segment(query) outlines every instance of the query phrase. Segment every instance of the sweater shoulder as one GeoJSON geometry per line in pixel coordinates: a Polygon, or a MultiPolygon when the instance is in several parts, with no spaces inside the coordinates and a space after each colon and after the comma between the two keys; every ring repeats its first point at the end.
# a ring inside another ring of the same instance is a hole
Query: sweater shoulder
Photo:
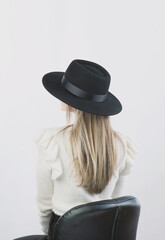
{"type": "Polygon", "coordinates": [[[123,143],[124,148],[124,152],[122,151],[119,150],[120,153],[122,152],[122,154],[121,154],[120,155],[120,159],[121,157],[121,155],[124,157],[121,160],[120,169],[120,175],[126,175],[130,173],[132,168],[135,164],[135,162],[138,156],[138,148],[136,143],[134,139],[131,137],[125,134],[118,132],[117,132],[119,135],[123,143]]]}

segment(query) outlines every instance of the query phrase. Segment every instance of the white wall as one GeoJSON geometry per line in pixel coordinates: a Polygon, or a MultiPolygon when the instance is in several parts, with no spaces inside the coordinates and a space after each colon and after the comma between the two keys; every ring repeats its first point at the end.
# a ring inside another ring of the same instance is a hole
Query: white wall
{"type": "Polygon", "coordinates": [[[164,38],[165,18],[163,14],[164,6],[164,0],[113,1],[85,0],[68,0],[58,1],[49,0],[45,1],[41,0],[1,0],[0,5],[0,25],[1,29],[0,44],[0,73],[1,85],[0,89],[1,119],[0,130],[1,134],[0,169],[0,222],[2,239],[12,239],[17,237],[35,234],[42,234],[40,227],[35,198],[36,189],[35,182],[35,171],[37,150],[32,138],[42,127],[58,126],[65,123],[65,113],[60,110],[60,101],[48,94],[42,85],[41,79],[44,74],[50,71],[65,71],[70,62],[75,58],[80,58],[94,61],[102,65],[110,72],[112,78],[110,89],[121,101],[123,105],[123,111],[118,115],[112,117],[113,127],[131,136],[136,141],[139,151],[139,157],[131,174],[127,177],[126,193],[137,196],[142,204],[137,236],[138,240],[148,239],[152,240],[165,238],[164,224],[165,220],[165,208],[164,204],[165,190],[164,184],[165,180],[165,170],[164,125],[165,121],[164,94],[165,89],[164,84],[165,77],[164,66],[164,38]]]}

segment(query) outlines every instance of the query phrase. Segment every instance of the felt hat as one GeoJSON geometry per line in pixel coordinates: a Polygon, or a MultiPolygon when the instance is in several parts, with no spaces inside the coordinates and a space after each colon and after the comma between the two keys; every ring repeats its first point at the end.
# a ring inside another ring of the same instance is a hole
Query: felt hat
{"type": "Polygon", "coordinates": [[[57,71],[50,72],[45,74],[42,79],[42,83],[46,90],[55,97],[59,99],[69,105],[80,110],[90,113],[98,115],[106,116],[118,114],[122,110],[122,106],[118,98],[112,94],[109,90],[111,79],[110,73],[102,66],[97,63],[88,60],[78,59],[74,59],[70,63],[65,72],[57,71]]]}

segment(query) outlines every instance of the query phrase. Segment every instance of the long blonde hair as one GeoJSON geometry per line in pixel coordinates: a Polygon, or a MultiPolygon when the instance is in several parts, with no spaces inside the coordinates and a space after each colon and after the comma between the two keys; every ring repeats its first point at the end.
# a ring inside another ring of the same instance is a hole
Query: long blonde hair
{"type": "Polygon", "coordinates": [[[76,119],[75,123],[65,126],[60,132],[71,126],[72,126],[70,137],[70,141],[72,150],[74,165],[76,171],[76,175],[81,182],[78,186],[85,187],[88,192],[97,194],[102,192],[111,179],[115,172],[117,165],[117,141],[118,139],[124,150],[124,145],[120,137],[115,130],[112,129],[110,121],[110,116],[104,116],[88,113],[72,107],[66,104],[66,113],[67,123],[70,124],[71,113],[74,109],[76,119]],[[77,157],[74,156],[74,150],[72,149],[76,149],[77,157]]]}

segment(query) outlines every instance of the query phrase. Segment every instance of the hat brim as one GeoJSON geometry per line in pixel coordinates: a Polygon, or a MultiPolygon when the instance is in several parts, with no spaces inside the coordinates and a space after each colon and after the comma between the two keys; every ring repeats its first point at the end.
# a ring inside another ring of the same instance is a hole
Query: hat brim
{"type": "Polygon", "coordinates": [[[42,79],[42,83],[46,90],[55,97],[69,105],[80,110],[91,113],[93,114],[106,116],[118,114],[122,110],[122,106],[120,102],[109,90],[106,99],[102,102],[96,102],[84,99],[77,96],[68,91],[61,83],[61,80],[63,76],[64,72],[50,72],[46,74],[45,74],[42,79]]]}

